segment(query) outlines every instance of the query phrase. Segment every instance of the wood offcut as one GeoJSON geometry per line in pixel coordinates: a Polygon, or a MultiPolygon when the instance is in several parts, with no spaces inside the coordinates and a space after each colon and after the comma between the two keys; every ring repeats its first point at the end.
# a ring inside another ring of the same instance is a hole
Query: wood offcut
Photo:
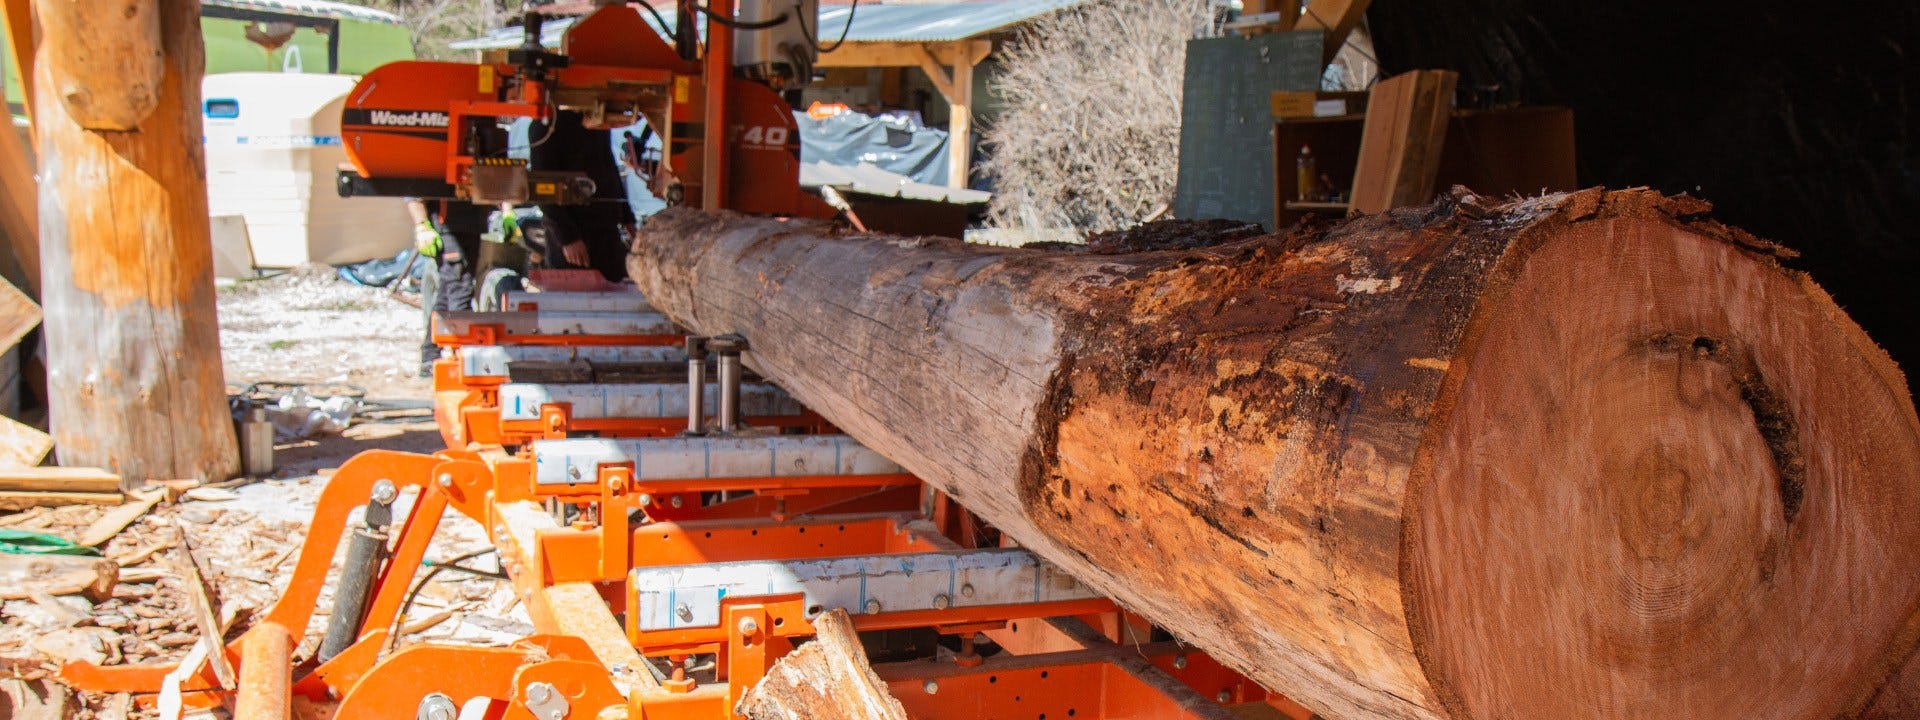
{"type": "Polygon", "coordinates": [[[782,658],[770,668],[764,678],[745,694],[734,711],[752,720],[907,720],[906,711],[873,670],[846,610],[836,608],[814,619],[815,638],[782,658]]]}

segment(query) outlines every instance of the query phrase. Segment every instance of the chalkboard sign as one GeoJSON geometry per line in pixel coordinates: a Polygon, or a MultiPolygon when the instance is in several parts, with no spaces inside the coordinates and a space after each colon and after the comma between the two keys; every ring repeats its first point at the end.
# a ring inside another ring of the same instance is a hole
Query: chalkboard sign
{"type": "Polygon", "coordinates": [[[1324,33],[1317,31],[1195,39],[1187,43],[1178,176],[1174,216],[1188,219],[1223,218],[1260,223],[1271,228],[1274,221],[1274,157],[1270,98],[1273,91],[1310,91],[1319,89],[1324,33]]]}

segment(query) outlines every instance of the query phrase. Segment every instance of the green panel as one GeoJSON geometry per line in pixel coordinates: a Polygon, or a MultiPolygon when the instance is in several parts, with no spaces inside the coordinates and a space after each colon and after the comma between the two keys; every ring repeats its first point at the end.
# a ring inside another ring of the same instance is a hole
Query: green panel
{"type": "Polygon", "coordinates": [[[1189,41],[1186,50],[1179,168],[1174,213],[1179,219],[1223,218],[1274,225],[1274,158],[1270,96],[1273,91],[1318,90],[1324,34],[1316,31],[1196,39],[1189,41]]]}
{"type": "Polygon", "coordinates": [[[19,70],[14,65],[9,40],[6,33],[0,33],[0,69],[5,70],[0,76],[0,82],[4,82],[5,100],[9,112],[13,114],[24,114],[23,82],[19,76],[19,70]]]}
{"type": "MultiPolygon", "coordinates": [[[[327,69],[327,36],[309,28],[299,28],[287,44],[271,52],[247,39],[245,35],[246,22],[220,18],[203,18],[203,30],[208,58],[206,73],[211,74],[229,72],[280,72],[292,65],[307,73],[325,73],[327,69]]],[[[339,72],[345,74],[364,74],[374,68],[392,61],[414,58],[412,46],[405,29],[399,26],[343,20],[341,26],[339,72]]]]}

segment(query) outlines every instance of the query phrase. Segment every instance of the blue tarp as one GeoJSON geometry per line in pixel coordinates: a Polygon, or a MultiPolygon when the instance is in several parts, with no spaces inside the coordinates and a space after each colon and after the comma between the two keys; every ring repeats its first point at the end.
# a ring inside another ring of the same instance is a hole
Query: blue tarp
{"type": "Polygon", "coordinates": [[[948,156],[948,134],[944,131],[926,128],[909,116],[874,116],[848,111],[818,121],[801,112],[794,112],[800,130],[802,162],[806,163],[823,162],[836,166],[853,167],[866,163],[922,183],[945,185],[947,178],[948,156]]]}

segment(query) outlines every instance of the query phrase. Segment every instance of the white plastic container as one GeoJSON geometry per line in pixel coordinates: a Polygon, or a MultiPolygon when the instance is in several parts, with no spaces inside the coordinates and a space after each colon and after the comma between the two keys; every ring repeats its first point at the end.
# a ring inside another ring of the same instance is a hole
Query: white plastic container
{"type": "Polygon", "coordinates": [[[257,266],[281,269],[307,263],[345,264],[394,255],[412,243],[412,221],[399,198],[339,198],[336,188],[337,171],[348,162],[340,140],[340,113],[344,99],[359,77],[348,75],[273,73],[226,73],[206,76],[203,81],[203,114],[210,215],[243,215],[257,266]]]}

